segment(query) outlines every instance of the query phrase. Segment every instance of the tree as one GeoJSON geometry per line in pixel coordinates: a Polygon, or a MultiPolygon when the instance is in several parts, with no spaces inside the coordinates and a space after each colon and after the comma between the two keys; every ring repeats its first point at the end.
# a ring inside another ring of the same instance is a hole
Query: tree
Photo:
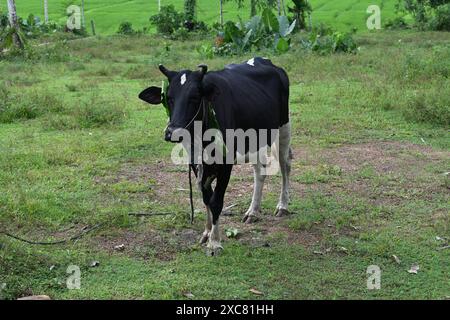
{"type": "Polygon", "coordinates": [[[7,0],[9,16],[9,21],[11,29],[12,43],[18,48],[23,50],[24,46],[22,39],[20,35],[20,27],[18,21],[17,13],[16,9],[15,0],[7,0]]]}
{"type": "MultiPolygon", "coordinates": [[[[261,10],[267,7],[272,8],[273,8],[277,5],[280,10],[282,6],[285,13],[284,5],[284,1],[282,0],[250,0],[250,17],[252,17],[256,15],[258,10],[261,10]]],[[[243,6],[243,0],[235,0],[240,8],[243,6]]]]}
{"type": "Polygon", "coordinates": [[[306,27],[306,14],[312,12],[312,8],[310,4],[307,0],[292,0],[292,1],[294,5],[293,7],[288,7],[288,11],[294,15],[294,17],[297,21],[297,25],[299,29],[305,29],[306,27]]]}
{"type": "Polygon", "coordinates": [[[450,27],[450,0],[399,0],[397,7],[398,10],[412,15],[418,28],[422,29],[426,29],[445,30],[449,31],[450,27]]]}

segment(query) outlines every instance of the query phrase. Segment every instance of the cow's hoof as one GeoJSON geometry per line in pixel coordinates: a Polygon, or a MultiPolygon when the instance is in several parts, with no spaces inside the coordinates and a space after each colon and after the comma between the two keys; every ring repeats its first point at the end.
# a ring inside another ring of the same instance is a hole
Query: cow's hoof
{"type": "Polygon", "coordinates": [[[219,242],[215,241],[210,241],[207,246],[206,253],[207,256],[218,256],[222,252],[223,248],[219,242]]]}
{"type": "Polygon", "coordinates": [[[204,233],[200,239],[199,242],[200,244],[204,244],[207,243],[207,242],[209,238],[209,234],[205,233],[207,234],[204,233]]]}
{"type": "Polygon", "coordinates": [[[250,215],[245,215],[242,221],[244,223],[249,224],[254,223],[259,220],[257,216],[252,214],[250,215]]]}
{"type": "Polygon", "coordinates": [[[278,208],[275,212],[276,217],[281,217],[286,216],[290,214],[288,210],[282,208],[278,208]]]}

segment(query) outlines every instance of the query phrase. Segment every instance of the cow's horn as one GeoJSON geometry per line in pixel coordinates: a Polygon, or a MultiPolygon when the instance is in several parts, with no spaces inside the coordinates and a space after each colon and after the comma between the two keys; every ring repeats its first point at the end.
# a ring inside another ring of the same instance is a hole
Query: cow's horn
{"type": "Polygon", "coordinates": [[[207,65],[203,64],[198,65],[198,68],[200,68],[203,75],[206,74],[206,73],[208,69],[207,65]]]}
{"type": "Polygon", "coordinates": [[[159,64],[159,69],[168,79],[169,77],[169,81],[176,73],[177,72],[171,71],[166,68],[161,64],[159,64]]]}

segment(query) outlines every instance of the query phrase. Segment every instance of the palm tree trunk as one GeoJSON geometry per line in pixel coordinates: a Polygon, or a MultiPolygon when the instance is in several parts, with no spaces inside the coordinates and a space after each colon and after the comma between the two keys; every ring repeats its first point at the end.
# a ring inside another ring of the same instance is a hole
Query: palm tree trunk
{"type": "Polygon", "coordinates": [[[10,27],[14,29],[13,36],[12,34],[14,45],[18,48],[23,50],[24,46],[20,37],[18,33],[19,31],[19,27],[16,9],[15,1],[13,0],[7,0],[9,16],[10,27]]]}
{"type": "Polygon", "coordinates": [[[49,22],[48,11],[48,0],[44,0],[44,20],[46,24],[49,22]]]}

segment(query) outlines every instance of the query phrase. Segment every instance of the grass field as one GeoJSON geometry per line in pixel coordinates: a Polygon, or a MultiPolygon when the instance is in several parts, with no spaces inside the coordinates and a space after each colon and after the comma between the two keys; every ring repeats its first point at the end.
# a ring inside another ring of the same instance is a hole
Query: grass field
{"type": "MultiPolygon", "coordinates": [[[[136,299],[151,298],[188,298],[202,299],[225,298],[314,299],[325,298],[388,299],[447,298],[450,294],[450,250],[442,249],[450,239],[449,194],[449,155],[448,122],[450,39],[449,33],[381,32],[357,36],[361,49],[357,55],[321,56],[305,53],[296,46],[287,54],[275,57],[269,52],[259,52],[288,71],[291,79],[291,115],[293,131],[292,215],[285,218],[272,217],[280,185],[277,177],[266,180],[262,221],[249,226],[239,223],[249,203],[252,185],[250,166],[236,167],[226,197],[225,206],[235,204],[231,215],[223,217],[222,229],[237,228],[238,238],[224,238],[224,253],[215,259],[207,258],[198,242],[205,216],[200,211],[193,226],[186,221],[189,210],[186,169],[170,163],[171,145],[163,142],[162,132],[166,119],[162,107],[151,107],[139,101],[136,95],[144,88],[163,80],[155,65],[161,62],[174,69],[195,66],[202,61],[195,49],[207,40],[193,39],[185,42],[169,41],[155,36],[90,38],[36,48],[38,53],[33,60],[0,60],[1,102],[11,102],[9,111],[2,114],[0,128],[0,227],[23,237],[45,241],[68,237],[101,222],[100,227],[73,243],[55,246],[32,246],[0,235],[0,277],[1,297],[9,299],[31,294],[46,294],[54,298],[136,299]],[[66,289],[66,269],[70,264],[81,267],[81,290],[66,289]],[[368,265],[377,265],[382,269],[381,290],[366,290],[368,265]],[[170,216],[135,218],[129,212],[173,212],[170,216]],[[421,266],[418,274],[407,273],[413,263],[421,266]],[[252,288],[262,292],[264,296],[254,296],[252,288]],[[113,248],[122,244],[125,250],[118,251],[113,248]],[[93,261],[99,261],[98,267],[90,267],[93,261]]],[[[212,71],[228,63],[247,60],[252,54],[241,57],[217,58],[206,61],[212,71]]],[[[201,202],[196,200],[196,208],[202,210],[201,202]]]]}
{"type": "MultiPolygon", "coordinates": [[[[158,5],[158,0],[135,0],[131,1],[119,0],[85,0],[85,15],[88,22],[92,19],[95,21],[97,30],[100,34],[112,34],[116,32],[121,22],[127,21],[132,22],[135,28],[149,27],[149,17],[157,13],[158,5]]],[[[382,22],[395,16],[394,7],[396,0],[341,0],[337,1],[317,0],[310,0],[313,7],[312,23],[327,23],[342,31],[348,31],[354,27],[361,31],[366,30],[367,9],[368,5],[379,5],[381,10],[382,22]]],[[[210,24],[219,21],[219,1],[198,1],[198,18],[210,24]]],[[[81,0],[49,0],[49,14],[51,20],[64,23],[65,11],[69,4],[81,5],[81,0]]],[[[19,16],[26,16],[31,13],[43,17],[43,1],[17,1],[17,8],[19,16]]],[[[250,11],[248,6],[238,9],[235,3],[232,1],[224,5],[224,20],[236,20],[238,15],[244,19],[248,17],[250,11]]],[[[178,10],[183,10],[183,0],[161,0],[161,5],[174,4],[178,10]]],[[[0,9],[6,11],[6,3],[0,2],[0,9]]],[[[290,1],[285,1],[286,5],[290,5],[290,1]]]]}
{"type": "MultiPolygon", "coordinates": [[[[448,299],[450,295],[450,217],[449,212],[450,122],[450,33],[441,32],[365,32],[366,6],[378,3],[382,9],[382,19],[393,17],[395,0],[372,1],[350,0],[335,1],[313,0],[313,21],[326,23],[345,31],[355,27],[359,30],[356,37],[360,50],[357,54],[321,56],[300,50],[298,34],[292,38],[292,48],[287,54],[274,56],[272,51],[250,53],[240,57],[217,57],[204,61],[196,49],[212,40],[194,36],[186,41],[172,41],[153,35],[129,37],[111,36],[122,21],[131,21],[137,29],[148,25],[148,17],[157,12],[157,1],[86,0],[86,17],[95,20],[100,36],[48,44],[34,47],[35,54],[28,59],[14,58],[0,61],[0,229],[29,239],[49,241],[70,237],[92,226],[99,226],[77,241],[55,246],[29,245],[0,234],[0,298],[13,299],[30,294],[45,294],[57,299],[188,299],[236,299],[257,298],[280,299],[448,299]],[[201,200],[196,200],[197,217],[193,226],[188,223],[189,199],[187,168],[173,165],[170,159],[172,145],[162,141],[166,118],[162,107],[146,105],[137,98],[139,92],[150,85],[160,84],[163,78],[156,66],[162,62],[171,69],[192,68],[206,61],[210,70],[222,68],[227,63],[244,61],[255,55],[270,57],[274,63],[286,69],[292,82],[290,102],[294,156],[292,178],[291,215],[283,218],[273,217],[281,180],[275,176],[266,180],[262,220],[249,226],[239,222],[250,201],[253,180],[251,166],[236,166],[225,199],[225,206],[234,205],[230,214],[222,217],[224,251],[219,257],[209,258],[204,255],[205,248],[197,244],[205,219],[201,200]],[[72,264],[81,268],[81,290],[66,289],[67,269],[72,264]],[[368,265],[379,265],[381,272],[381,290],[367,290],[368,265]],[[137,219],[128,213],[167,212],[171,215],[137,219]],[[227,238],[225,231],[231,228],[239,230],[236,238],[227,238]],[[421,266],[417,274],[407,273],[413,264],[421,266]],[[255,295],[250,289],[261,291],[263,296],[255,295]],[[123,251],[113,249],[123,244],[123,251]]],[[[200,19],[212,23],[218,20],[218,1],[199,1],[200,19]]],[[[81,1],[49,0],[51,20],[63,22],[65,7],[81,1]]],[[[42,16],[41,1],[19,1],[16,5],[21,16],[32,13],[42,16]]],[[[248,7],[240,12],[232,2],[225,4],[225,19],[248,16],[248,7]]],[[[182,0],[162,0],[162,4],[173,3],[181,10],[182,0]]]]}

